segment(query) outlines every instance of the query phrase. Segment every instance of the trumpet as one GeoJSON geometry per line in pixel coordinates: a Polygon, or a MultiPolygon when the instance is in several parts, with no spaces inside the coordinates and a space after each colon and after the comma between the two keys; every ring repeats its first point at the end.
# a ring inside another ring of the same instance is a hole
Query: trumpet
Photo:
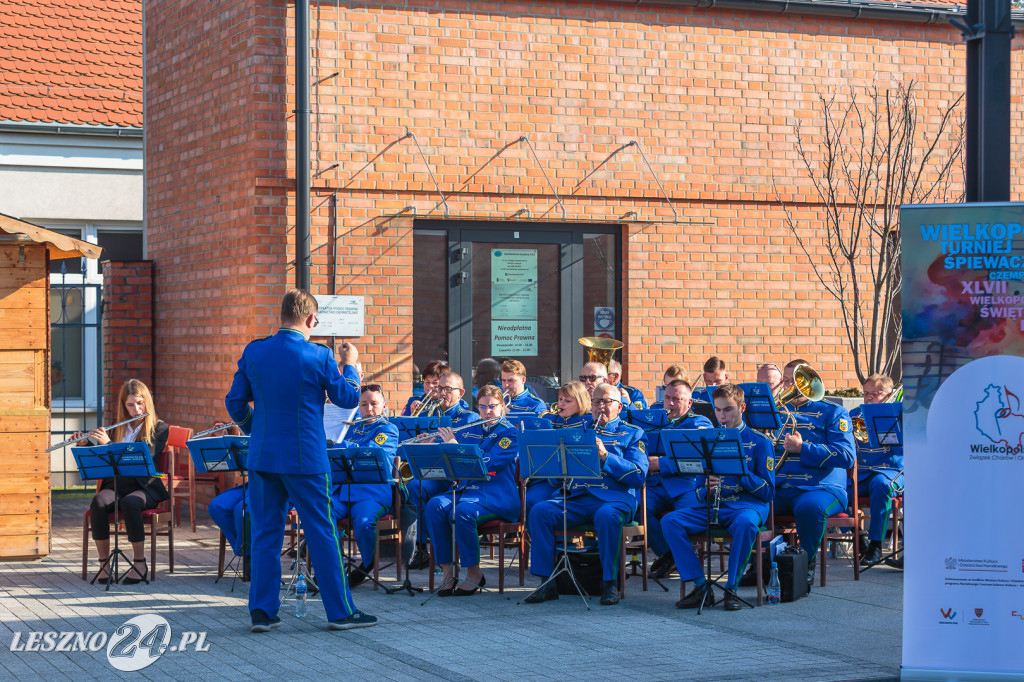
{"type": "MultiPolygon", "coordinates": [[[[856,441],[860,443],[868,443],[869,440],[864,417],[859,415],[851,418],[853,435],[856,441]]],[[[885,400],[881,401],[883,403],[892,403],[901,401],[903,388],[902,385],[896,385],[885,400]]]]}
{"type": "Polygon", "coordinates": [[[414,417],[425,416],[429,416],[440,407],[441,401],[439,397],[435,395],[437,389],[433,388],[427,392],[416,408],[411,412],[410,416],[414,417]]]}
{"type": "MultiPolygon", "coordinates": [[[[136,417],[133,417],[109,426],[101,427],[103,430],[108,431],[120,426],[149,416],[148,412],[136,417]]],[[[44,452],[50,452],[62,448],[85,438],[86,436],[75,438],[73,438],[47,448],[44,452]]]]}
{"type": "MultiPolygon", "coordinates": [[[[466,424],[460,427],[456,427],[452,429],[453,433],[476,426],[481,426],[503,419],[503,416],[496,416],[484,420],[480,420],[466,424]]],[[[425,440],[432,439],[438,436],[441,431],[433,431],[420,434],[411,438],[399,442],[399,446],[425,440]]]]}
{"type": "MultiPolygon", "coordinates": [[[[793,386],[780,392],[775,398],[776,405],[784,410],[787,415],[787,421],[780,429],[773,442],[777,447],[784,439],[787,428],[795,432],[797,428],[797,420],[792,411],[786,406],[802,397],[814,402],[820,401],[824,396],[824,384],[819,374],[808,365],[802,364],[795,366],[793,374],[793,386]]],[[[783,453],[776,464],[776,468],[780,467],[787,453],[783,453]]]]}
{"type": "Polygon", "coordinates": [[[237,422],[230,422],[232,423],[222,424],[222,425],[205,430],[198,433],[192,434],[191,439],[201,438],[209,434],[228,429],[237,426],[237,422]]]}

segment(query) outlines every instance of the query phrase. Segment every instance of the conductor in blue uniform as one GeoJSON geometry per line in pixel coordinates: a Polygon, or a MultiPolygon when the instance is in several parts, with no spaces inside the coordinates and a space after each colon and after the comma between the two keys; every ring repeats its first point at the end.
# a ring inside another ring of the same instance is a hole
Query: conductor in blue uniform
{"type": "MultiPolygon", "coordinates": [[[[732,611],[742,609],[741,602],[735,592],[756,540],[759,527],[766,521],[774,491],[774,456],[771,439],[744,424],[745,396],[743,389],[736,385],[726,384],[714,388],[712,394],[717,419],[723,428],[738,428],[747,472],[743,477],[733,475],[708,477],[707,482],[711,487],[720,486],[719,525],[725,528],[731,536],[728,575],[725,591],[724,609],[732,611]]],[[[707,499],[708,487],[700,487],[692,506],[666,514],[661,521],[664,533],[676,560],[681,581],[694,580],[694,589],[675,604],[679,608],[696,608],[703,602],[710,606],[716,602],[713,592],[708,593],[704,570],[694,550],[690,535],[706,532],[708,517],[707,499]]]]}
{"type": "Polygon", "coordinates": [[[278,613],[280,606],[281,552],[289,498],[298,512],[316,574],[330,630],[341,630],[376,625],[376,618],[356,610],[344,573],[342,554],[335,525],[330,494],[330,473],[323,422],[325,395],[338,407],[354,408],[358,401],[357,349],[347,342],[341,349],[342,376],[330,348],[308,341],[317,321],[318,306],[315,298],[303,290],[292,289],[282,298],[280,330],[272,336],[249,343],[244,350],[225,401],[228,413],[244,432],[250,435],[248,466],[250,471],[249,489],[252,531],[252,578],[249,601],[253,632],[266,632],[280,624],[278,613]]]}
{"type": "MultiPolygon", "coordinates": [[[[695,506],[697,501],[697,489],[704,487],[704,477],[696,475],[662,474],[662,465],[668,462],[664,448],[659,439],[658,452],[650,452],[647,482],[647,528],[649,544],[658,557],[651,565],[650,575],[657,579],[668,577],[675,565],[671,549],[665,539],[660,520],[666,513],[695,506]]],[[[674,379],[666,386],[663,404],[670,420],[667,429],[694,429],[713,428],[712,422],[707,418],[692,412],[692,388],[688,382],[682,379],[674,379]]]]}
{"type": "MultiPolygon", "coordinates": [[[[794,515],[800,546],[808,553],[809,565],[807,580],[809,587],[813,581],[817,553],[823,538],[827,518],[845,509],[848,501],[846,488],[847,470],[853,466],[855,459],[855,446],[849,412],[845,408],[826,401],[810,401],[804,396],[787,405],[796,420],[796,430],[787,434],[784,441],[776,452],[776,460],[781,462],[776,468],[775,514],[794,515]]],[[[793,385],[794,369],[807,362],[803,360],[793,360],[784,367],[783,386],[785,390],[793,385]]]]}
{"type": "MultiPolygon", "coordinates": [[[[569,528],[591,522],[597,535],[603,582],[600,604],[609,605],[618,604],[617,578],[622,526],[633,519],[637,508],[636,490],[643,486],[648,467],[645,435],[640,428],[623,422],[618,416],[623,408],[618,388],[609,384],[598,384],[592,393],[592,411],[595,435],[601,462],[602,477],[599,481],[575,480],[569,490],[565,505],[569,528]]],[[[563,503],[560,493],[555,498],[536,504],[529,514],[528,527],[532,539],[530,561],[532,573],[546,580],[554,569],[556,529],[562,528],[563,503]]],[[[559,598],[555,581],[549,581],[526,598],[526,603],[536,603],[559,598]]]]}
{"type": "MultiPolygon", "coordinates": [[[[348,573],[349,587],[355,587],[365,580],[374,566],[377,522],[382,515],[393,512],[394,494],[394,485],[386,483],[343,483],[333,486],[334,515],[337,520],[351,517],[353,532],[361,559],[361,565],[348,573]]],[[[359,403],[360,420],[348,430],[341,446],[352,447],[374,447],[382,449],[389,463],[393,461],[398,447],[398,428],[384,416],[387,404],[379,384],[361,385],[359,403]]]]}

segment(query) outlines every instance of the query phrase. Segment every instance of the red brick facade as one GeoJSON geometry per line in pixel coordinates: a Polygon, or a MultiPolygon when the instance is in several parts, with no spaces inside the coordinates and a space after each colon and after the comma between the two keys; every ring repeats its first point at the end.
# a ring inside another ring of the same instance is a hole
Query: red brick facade
{"type": "Polygon", "coordinates": [[[134,378],[142,380],[154,393],[160,417],[159,387],[154,384],[153,321],[153,265],[152,261],[124,262],[103,262],[103,311],[102,326],[103,333],[104,407],[104,424],[111,424],[117,421],[117,397],[124,381],[134,378]]]}
{"type": "MultiPolygon", "coordinates": [[[[524,207],[550,222],[561,218],[542,171],[525,142],[499,149],[527,135],[571,218],[621,224],[625,380],[652,395],[666,364],[680,362],[695,371],[711,353],[725,358],[737,379],[751,380],[756,363],[808,356],[831,387],[856,382],[837,305],[823,291],[788,229],[776,192],[792,207],[815,253],[824,254],[818,203],[795,150],[797,122],[815,145],[822,133],[815,106],[821,88],[881,88],[916,80],[927,130],[964,84],[964,44],[952,26],[597,1],[518,3],[327,3],[313,6],[313,290],[366,296],[366,336],[359,341],[367,374],[389,387],[394,407],[411,387],[413,320],[433,311],[413,311],[413,217],[386,218],[412,204],[422,218],[440,199],[412,140],[395,143],[407,130],[414,132],[454,215],[502,222],[524,207]],[[635,147],[622,150],[587,178],[612,153],[633,139],[638,140],[680,215],[675,216],[635,147]],[[618,222],[630,210],[649,222],[618,222]]],[[[294,280],[294,223],[292,7],[249,0],[227,5],[193,0],[146,1],[148,255],[156,262],[156,356],[161,408],[175,420],[198,428],[223,415],[223,400],[238,354],[248,340],[274,331],[278,298],[294,280]]]]}

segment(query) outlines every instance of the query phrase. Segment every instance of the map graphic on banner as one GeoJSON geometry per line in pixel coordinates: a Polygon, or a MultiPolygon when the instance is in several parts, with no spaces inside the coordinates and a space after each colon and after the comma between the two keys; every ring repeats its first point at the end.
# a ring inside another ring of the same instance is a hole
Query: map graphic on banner
{"type": "Polygon", "coordinates": [[[1021,539],[1019,504],[1024,473],[1024,290],[1024,204],[959,204],[903,207],[901,212],[904,421],[904,458],[906,469],[905,564],[902,655],[904,679],[991,679],[995,675],[1024,673],[1024,621],[1014,614],[1024,612],[1024,543],[1021,539]]]}

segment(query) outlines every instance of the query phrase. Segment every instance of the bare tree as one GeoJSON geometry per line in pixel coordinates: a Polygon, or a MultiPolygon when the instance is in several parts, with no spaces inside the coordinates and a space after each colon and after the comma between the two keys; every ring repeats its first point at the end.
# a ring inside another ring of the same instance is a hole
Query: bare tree
{"type": "Polygon", "coordinates": [[[813,142],[798,122],[796,147],[825,213],[823,225],[810,228],[799,224],[775,188],[786,212],[786,221],[824,289],[838,301],[857,376],[862,381],[876,371],[901,380],[900,346],[902,333],[899,213],[902,204],[957,202],[963,201],[962,177],[964,133],[961,105],[963,94],[934,114],[938,118],[926,127],[920,124],[925,113],[919,110],[913,81],[882,92],[875,89],[860,97],[853,91],[843,102],[835,92],[819,95],[821,140],[813,142]],[[827,256],[822,263],[818,254],[812,254],[808,239],[823,233],[827,256]]]}

